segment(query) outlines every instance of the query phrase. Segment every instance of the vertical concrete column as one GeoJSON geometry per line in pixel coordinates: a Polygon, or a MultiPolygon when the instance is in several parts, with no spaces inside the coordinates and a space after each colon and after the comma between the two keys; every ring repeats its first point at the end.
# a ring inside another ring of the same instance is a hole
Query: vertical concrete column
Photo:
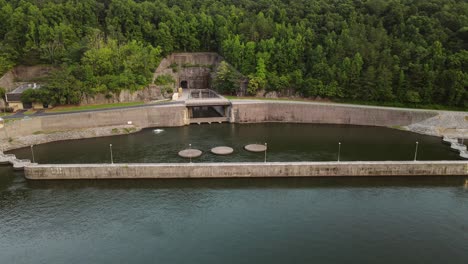
{"type": "Polygon", "coordinates": [[[187,107],[184,110],[184,125],[189,125],[190,123],[190,116],[192,115],[191,113],[192,109],[187,107]]]}

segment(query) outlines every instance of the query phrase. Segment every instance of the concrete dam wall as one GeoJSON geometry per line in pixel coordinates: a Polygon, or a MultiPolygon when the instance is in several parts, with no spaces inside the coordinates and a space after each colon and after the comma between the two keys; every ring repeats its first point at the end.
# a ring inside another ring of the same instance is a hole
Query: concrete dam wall
{"type": "Polygon", "coordinates": [[[414,110],[393,108],[373,107],[333,104],[290,102],[277,102],[273,101],[267,102],[253,102],[235,101],[232,104],[231,117],[231,122],[240,123],[279,122],[308,123],[339,124],[360,125],[394,127],[405,126],[422,121],[437,115],[437,111],[425,110],[414,110]]]}
{"type": "Polygon", "coordinates": [[[140,107],[87,112],[71,113],[37,117],[15,121],[7,124],[0,131],[0,139],[4,141],[36,134],[42,134],[59,133],[64,131],[88,129],[104,127],[117,127],[127,125],[129,121],[136,127],[140,128],[153,127],[167,127],[182,126],[186,124],[186,107],[181,104],[176,105],[163,105],[140,107]]]}
{"type": "Polygon", "coordinates": [[[460,161],[406,161],[402,162],[394,161],[384,161],[382,162],[279,162],[257,163],[202,163],[196,164],[192,163],[154,164],[89,164],[43,165],[29,166],[25,167],[25,175],[27,179],[36,180],[57,180],[98,179],[157,179],[180,178],[228,178],[251,177],[318,177],[341,176],[453,176],[468,176],[468,162],[460,161]]]}

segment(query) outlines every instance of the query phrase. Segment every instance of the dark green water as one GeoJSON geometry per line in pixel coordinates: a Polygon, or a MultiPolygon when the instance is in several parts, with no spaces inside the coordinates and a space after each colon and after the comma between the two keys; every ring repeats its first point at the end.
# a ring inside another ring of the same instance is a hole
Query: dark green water
{"type": "MultiPolygon", "coordinates": [[[[26,181],[21,173],[15,173],[8,167],[0,167],[0,263],[373,263],[468,263],[468,188],[464,187],[465,177],[320,178],[177,180],[49,181],[26,181]]],[[[412,159],[414,141],[420,141],[420,154],[422,159],[456,159],[440,139],[392,130],[375,128],[300,125],[276,125],[216,126],[212,125],[170,129],[159,135],[153,134],[151,130],[127,136],[54,143],[35,147],[40,162],[97,162],[107,159],[106,152],[109,143],[114,144],[116,159],[120,161],[167,161],[184,162],[174,152],[190,142],[204,150],[219,144],[235,146],[238,155],[221,158],[206,154],[199,161],[219,160],[229,161],[263,159],[262,155],[249,154],[241,150],[242,144],[267,141],[271,147],[268,156],[275,160],[321,160],[334,159],[337,137],[343,144],[342,154],[345,159],[412,159]]],[[[27,149],[14,152],[27,159],[27,149]]]]}
{"type": "Polygon", "coordinates": [[[373,263],[441,263],[466,264],[468,260],[468,189],[463,187],[464,178],[316,178],[260,179],[97,181],[28,182],[8,168],[0,166],[0,263],[373,263]]]}
{"type": "MultiPolygon", "coordinates": [[[[251,124],[247,125],[231,124],[214,124],[210,125],[196,125],[173,128],[164,128],[164,132],[156,135],[151,128],[138,133],[130,135],[50,143],[34,147],[35,159],[40,163],[93,163],[110,162],[109,144],[113,145],[114,162],[127,163],[140,162],[144,163],[155,162],[188,162],[176,154],[190,144],[206,153],[194,162],[207,162],[264,161],[264,153],[250,153],[242,149],[246,144],[257,143],[267,143],[269,147],[267,154],[268,161],[326,161],[337,160],[338,142],[342,143],[340,160],[414,160],[415,142],[419,141],[418,160],[454,160],[459,159],[458,153],[450,151],[449,146],[442,144],[440,138],[416,134],[398,130],[378,127],[302,124],[251,124]],[[209,153],[210,149],[221,145],[225,145],[233,147],[235,151],[233,155],[221,157],[209,153]]],[[[31,159],[31,152],[30,147],[10,152],[18,157],[31,159]]]]}

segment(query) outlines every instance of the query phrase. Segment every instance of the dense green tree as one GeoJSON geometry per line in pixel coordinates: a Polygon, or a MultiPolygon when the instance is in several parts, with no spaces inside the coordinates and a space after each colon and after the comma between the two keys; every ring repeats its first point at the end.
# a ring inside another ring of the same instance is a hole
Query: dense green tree
{"type": "MultiPolygon", "coordinates": [[[[79,87],[81,93],[116,92],[124,88],[137,89],[151,81],[151,72],[162,57],[176,51],[219,51],[226,61],[251,80],[250,93],[261,89],[274,90],[283,95],[298,93],[307,96],[343,97],[347,99],[389,102],[439,104],[468,108],[467,76],[468,60],[468,3],[464,0],[371,0],[365,1],[343,0],[273,0],[269,1],[235,0],[214,1],[210,0],[145,0],[0,0],[0,74],[19,64],[53,64],[61,67],[63,73],[69,73],[82,83],[79,87]],[[265,70],[265,78],[258,77],[258,66],[260,57],[265,70]]],[[[79,88],[62,87],[70,91],[79,88]]]]}
{"type": "Polygon", "coordinates": [[[219,92],[229,94],[236,94],[236,92],[239,86],[240,79],[240,75],[229,64],[224,61],[222,61],[218,67],[215,78],[214,79],[214,85],[219,92]]]}

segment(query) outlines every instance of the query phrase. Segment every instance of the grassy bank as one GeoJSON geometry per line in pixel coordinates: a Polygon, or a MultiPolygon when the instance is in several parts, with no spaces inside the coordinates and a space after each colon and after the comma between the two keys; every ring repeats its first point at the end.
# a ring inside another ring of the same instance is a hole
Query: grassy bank
{"type": "Polygon", "coordinates": [[[143,102],[130,102],[126,103],[117,103],[105,104],[93,105],[73,106],[59,106],[49,110],[46,110],[47,113],[71,112],[77,111],[92,110],[105,109],[121,107],[125,107],[142,105],[145,103],[143,102]]]}

